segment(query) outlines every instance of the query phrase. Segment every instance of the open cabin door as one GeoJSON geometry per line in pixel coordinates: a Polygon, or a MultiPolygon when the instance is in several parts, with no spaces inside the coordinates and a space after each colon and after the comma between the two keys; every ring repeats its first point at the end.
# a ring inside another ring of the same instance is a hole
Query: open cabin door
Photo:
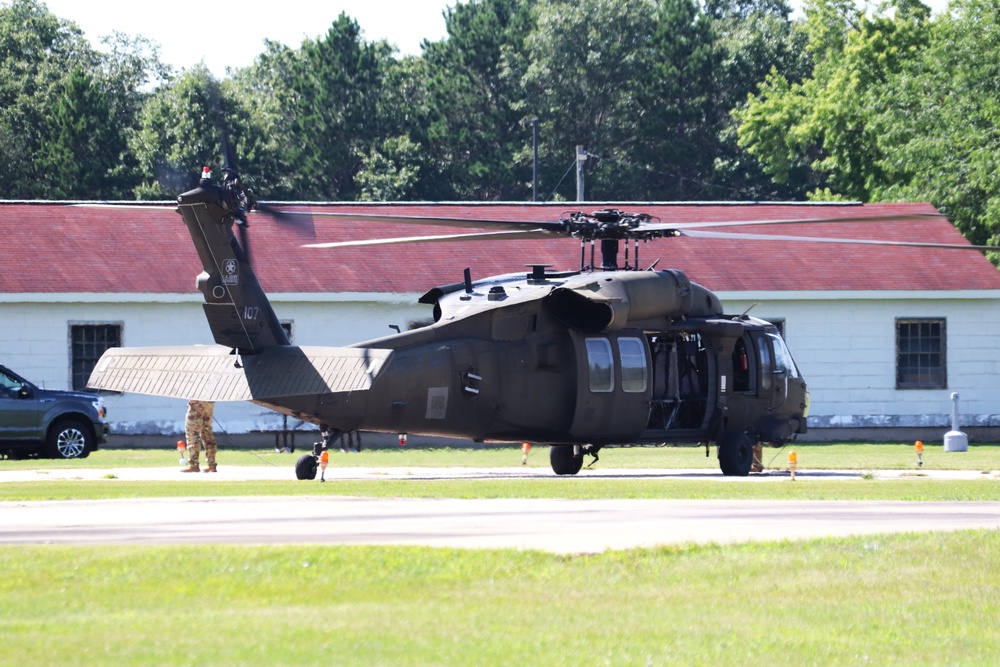
{"type": "Polygon", "coordinates": [[[651,358],[651,392],[648,424],[642,439],[647,440],[663,439],[668,441],[672,435],[687,434],[705,429],[716,403],[718,370],[715,354],[700,334],[688,332],[652,332],[646,334],[651,358]]]}

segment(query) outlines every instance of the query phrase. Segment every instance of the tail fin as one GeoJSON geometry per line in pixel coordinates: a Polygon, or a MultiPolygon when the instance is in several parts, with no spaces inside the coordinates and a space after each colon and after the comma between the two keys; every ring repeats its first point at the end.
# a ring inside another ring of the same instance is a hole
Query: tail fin
{"type": "Polygon", "coordinates": [[[197,285],[205,299],[204,309],[216,343],[229,348],[236,348],[243,354],[251,354],[274,345],[288,345],[289,341],[249,262],[248,255],[233,236],[233,227],[239,215],[244,225],[245,215],[243,211],[233,211],[232,206],[223,189],[204,179],[198,188],[178,196],[178,210],[189,230],[205,271],[198,276],[197,285]]]}

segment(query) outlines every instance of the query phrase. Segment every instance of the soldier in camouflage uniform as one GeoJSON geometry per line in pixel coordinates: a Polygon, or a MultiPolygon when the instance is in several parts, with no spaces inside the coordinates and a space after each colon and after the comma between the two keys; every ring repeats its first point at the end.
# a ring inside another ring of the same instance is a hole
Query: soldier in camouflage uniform
{"type": "Polygon", "coordinates": [[[204,447],[207,465],[203,472],[216,472],[216,459],[217,445],[212,426],[214,403],[203,401],[191,400],[188,405],[185,425],[186,435],[188,468],[184,468],[180,472],[199,472],[199,456],[201,448],[204,447]]]}

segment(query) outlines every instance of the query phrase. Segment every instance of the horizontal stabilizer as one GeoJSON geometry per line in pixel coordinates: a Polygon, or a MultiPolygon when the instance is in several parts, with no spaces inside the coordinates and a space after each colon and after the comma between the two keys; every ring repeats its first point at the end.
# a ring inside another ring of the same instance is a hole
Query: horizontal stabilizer
{"type": "Polygon", "coordinates": [[[223,346],[177,346],[173,347],[113,348],[106,351],[96,365],[87,386],[92,389],[218,402],[253,400],[265,401],[273,398],[367,390],[387,366],[393,354],[392,350],[357,348],[273,346],[253,355],[240,356],[223,346]]]}

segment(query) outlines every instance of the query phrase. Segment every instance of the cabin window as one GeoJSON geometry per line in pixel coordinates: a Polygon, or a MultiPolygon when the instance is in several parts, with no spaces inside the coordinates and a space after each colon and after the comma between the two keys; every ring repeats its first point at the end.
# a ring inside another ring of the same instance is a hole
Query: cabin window
{"type": "Polygon", "coordinates": [[[106,350],[113,347],[120,347],[122,343],[122,332],[123,326],[119,324],[71,324],[70,328],[72,388],[77,391],[86,389],[87,382],[97,362],[106,350]]]}
{"type": "Polygon", "coordinates": [[[908,319],[898,318],[896,322],[896,389],[942,389],[947,387],[946,360],[946,319],[908,319]]]}
{"type": "Polygon", "coordinates": [[[606,338],[587,338],[586,343],[589,371],[589,387],[592,392],[610,392],[614,390],[612,350],[610,343],[606,338]]]}
{"type": "Polygon", "coordinates": [[[760,367],[760,387],[762,391],[766,391],[770,390],[772,383],[772,375],[774,371],[774,367],[768,336],[761,336],[756,338],[760,367]]]}
{"type": "Polygon", "coordinates": [[[648,384],[647,376],[648,374],[646,360],[645,348],[642,341],[637,338],[619,338],[618,344],[621,361],[622,388],[624,392],[634,393],[645,392],[648,384]]]}

